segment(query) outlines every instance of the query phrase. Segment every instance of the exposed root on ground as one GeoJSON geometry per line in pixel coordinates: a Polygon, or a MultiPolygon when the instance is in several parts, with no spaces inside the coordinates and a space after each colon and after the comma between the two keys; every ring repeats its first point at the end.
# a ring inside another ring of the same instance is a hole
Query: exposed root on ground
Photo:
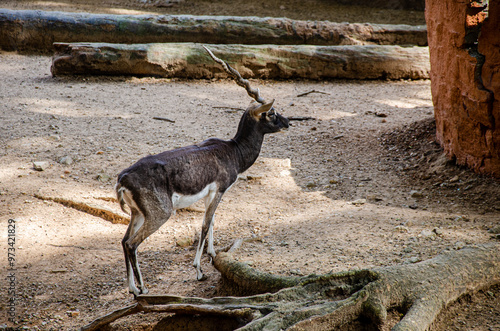
{"type": "Polygon", "coordinates": [[[165,312],[175,314],[164,319],[161,323],[169,323],[185,315],[216,316],[220,319],[212,319],[214,324],[226,319],[234,321],[232,329],[245,330],[322,330],[339,328],[361,318],[376,328],[382,329],[386,322],[388,310],[398,310],[404,315],[392,330],[427,330],[441,310],[461,296],[500,283],[500,248],[497,243],[448,252],[421,263],[400,265],[369,270],[360,270],[330,274],[299,277],[286,277],[273,275],[250,268],[247,264],[235,261],[230,254],[234,247],[227,252],[219,252],[213,263],[225,279],[235,284],[240,290],[263,293],[244,297],[218,297],[209,299],[162,295],[158,296],[144,295],[138,296],[134,304],[106,315],[86,326],[81,330],[95,330],[120,318],[135,313],[165,312]]]}

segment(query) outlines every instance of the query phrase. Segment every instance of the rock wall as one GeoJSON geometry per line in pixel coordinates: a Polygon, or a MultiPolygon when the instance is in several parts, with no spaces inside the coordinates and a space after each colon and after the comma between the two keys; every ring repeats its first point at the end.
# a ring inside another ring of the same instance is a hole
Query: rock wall
{"type": "Polygon", "coordinates": [[[480,173],[489,174],[500,178],[500,1],[489,1],[489,8],[486,1],[454,0],[426,0],[426,16],[431,66],[430,76],[437,130],[437,139],[450,158],[455,158],[458,164],[465,165],[480,173]]]}

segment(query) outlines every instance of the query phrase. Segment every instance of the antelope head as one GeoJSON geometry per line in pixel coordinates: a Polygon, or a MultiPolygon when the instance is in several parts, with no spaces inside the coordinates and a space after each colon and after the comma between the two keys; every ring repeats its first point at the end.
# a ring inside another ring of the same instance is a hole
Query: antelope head
{"type": "Polygon", "coordinates": [[[251,119],[259,123],[259,127],[257,129],[261,131],[262,134],[278,132],[289,127],[289,120],[277,112],[273,106],[274,100],[270,102],[266,102],[266,100],[261,97],[259,88],[255,89],[250,86],[250,82],[242,77],[238,71],[230,66],[228,63],[218,58],[205,46],[203,46],[213,60],[220,64],[226,73],[233,77],[236,83],[247,91],[247,94],[255,100],[250,103],[245,113],[248,116],[243,116],[238,131],[242,130],[242,125],[248,125],[247,121],[251,119]]]}

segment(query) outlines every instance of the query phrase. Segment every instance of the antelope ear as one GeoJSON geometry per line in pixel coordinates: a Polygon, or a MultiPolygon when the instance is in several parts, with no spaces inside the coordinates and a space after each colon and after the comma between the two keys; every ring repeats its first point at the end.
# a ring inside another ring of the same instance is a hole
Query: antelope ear
{"type": "Polygon", "coordinates": [[[274,98],[271,102],[264,104],[258,106],[250,110],[250,115],[254,117],[254,118],[258,118],[259,115],[270,110],[272,107],[274,102],[274,98]]]}

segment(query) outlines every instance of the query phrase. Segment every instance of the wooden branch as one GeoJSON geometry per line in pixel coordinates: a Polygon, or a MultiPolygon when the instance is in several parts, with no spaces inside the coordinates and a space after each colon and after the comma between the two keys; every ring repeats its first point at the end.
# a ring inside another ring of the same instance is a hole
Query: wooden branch
{"type": "Polygon", "coordinates": [[[237,107],[232,107],[218,106],[214,106],[211,108],[216,109],[226,109],[230,111],[236,112],[237,111],[245,111],[245,109],[237,107]]]}
{"type": "Polygon", "coordinates": [[[46,244],[53,247],[64,248],[74,248],[84,250],[104,250],[117,251],[121,252],[123,251],[115,248],[109,248],[91,247],[87,247],[75,245],[62,245],[50,244],[46,244]]]}
{"type": "Polygon", "coordinates": [[[296,96],[298,97],[302,97],[312,93],[325,94],[330,94],[328,93],[320,91],[312,90],[311,91],[305,92],[298,95],[296,96]]]}
{"type": "Polygon", "coordinates": [[[86,248],[82,246],[72,245],[61,245],[51,244],[49,243],[48,245],[53,247],[64,248],[75,248],[83,250],[87,249],[86,248]]]}
{"type": "Polygon", "coordinates": [[[375,44],[386,45],[414,45],[425,46],[427,42],[426,26],[397,25],[360,23],[353,24],[324,21],[303,21],[284,18],[274,18],[214,16],[166,15],[121,15],[78,13],[0,9],[0,50],[44,53],[53,52],[52,43],[57,42],[99,42],[132,44],[137,43],[153,43],[182,42],[236,44],[272,44],[281,45],[292,44],[347,45],[375,44]]]}
{"type": "MultiPolygon", "coordinates": [[[[409,47],[372,45],[362,46],[320,46],[298,45],[294,46],[248,45],[209,45],[209,48],[221,58],[230,59],[230,63],[244,78],[283,79],[301,78],[306,79],[329,79],[334,78],[357,79],[418,79],[427,78],[430,68],[427,47],[409,47]]],[[[158,44],[132,44],[76,43],[75,44],[57,43],[54,46],[57,52],[54,56],[51,69],[53,75],[124,75],[210,79],[217,77],[224,78],[229,76],[210,57],[199,44],[186,43],[158,44]]]]}
{"type": "Polygon", "coordinates": [[[118,203],[117,199],[115,197],[103,196],[98,196],[93,198],[101,200],[108,202],[111,202],[118,203]]]}
{"type": "Polygon", "coordinates": [[[175,123],[175,121],[164,117],[153,117],[154,120],[166,121],[171,123],[175,123]]]}
{"type": "Polygon", "coordinates": [[[114,224],[128,224],[130,220],[129,221],[129,217],[113,211],[108,208],[107,207],[95,204],[90,204],[74,200],[57,197],[49,197],[38,194],[33,195],[39,199],[46,201],[51,201],[59,203],[67,207],[73,208],[75,209],[106,220],[114,224]]]}
{"type": "Polygon", "coordinates": [[[286,117],[291,121],[303,121],[312,120],[316,120],[316,118],[307,116],[288,116],[290,117],[286,117]]]}

